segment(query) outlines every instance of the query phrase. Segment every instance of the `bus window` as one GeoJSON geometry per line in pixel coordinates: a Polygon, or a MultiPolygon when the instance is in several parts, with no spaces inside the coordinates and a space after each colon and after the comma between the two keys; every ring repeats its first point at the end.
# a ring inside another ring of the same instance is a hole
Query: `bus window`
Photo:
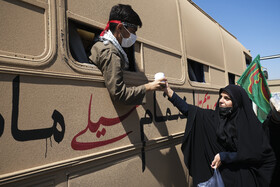
{"type": "Polygon", "coordinates": [[[29,66],[36,66],[41,65],[47,63],[51,60],[54,55],[55,51],[55,34],[54,19],[51,19],[52,15],[52,10],[50,10],[50,3],[46,1],[45,2],[21,1],[0,1],[0,7],[1,16],[0,23],[1,27],[0,54],[1,61],[11,62],[16,64],[20,63],[29,66]],[[37,62],[35,63],[29,63],[31,62],[37,62]]]}
{"type": "Polygon", "coordinates": [[[128,48],[123,48],[127,55],[129,63],[129,66],[128,71],[132,71],[135,72],[136,70],[135,57],[134,53],[135,55],[135,44],[130,47],[128,48]]]}
{"type": "Polygon", "coordinates": [[[195,61],[188,59],[188,69],[189,79],[192,81],[200,82],[205,83],[204,69],[204,65],[195,61]]]}
{"type": "Polygon", "coordinates": [[[228,76],[229,84],[235,84],[235,75],[231,73],[228,73],[228,76]]]}
{"type": "Polygon", "coordinates": [[[251,59],[250,58],[246,56],[245,58],[246,62],[246,67],[248,67],[251,62],[251,59]]]}
{"type": "Polygon", "coordinates": [[[98,37],[101,32],[101,30],[93,28],[89,28],[83,25],[70,20],[69,20],[68,24],[69,34],[69,45],[71,54],[73,58],[77,61],[81,63],[89,63],[90,50],[93,45],[98,39],[98,37]]]}

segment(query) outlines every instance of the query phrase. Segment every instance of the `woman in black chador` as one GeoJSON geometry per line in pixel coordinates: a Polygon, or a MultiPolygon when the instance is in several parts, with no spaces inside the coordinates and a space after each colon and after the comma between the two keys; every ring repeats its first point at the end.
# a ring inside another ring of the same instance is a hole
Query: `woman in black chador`
{"type": "Polygon", "coordinates": [[[227,87],[220,89],[218,102],[215,110],[208,109],[204,109],[188,104],[183,100],[169,87],[167,82],[165,92],[169,98],[168,98],[182,113],[188,117],[185,133],[182,145],[182,149],[185,163],[189,170],[189,172],[193,179],[193,185],[197,187],[197,184],[208,180],[213,174],[213,168],[219,168],[223,180],[226,187],[265,187],[269,186],[275,165],[276,161],[274,154],[270,146],[268,137],[262,124],[257,118],[253,111],[251,101],[243,88],[236,85],[228,85],[227,87]]]}

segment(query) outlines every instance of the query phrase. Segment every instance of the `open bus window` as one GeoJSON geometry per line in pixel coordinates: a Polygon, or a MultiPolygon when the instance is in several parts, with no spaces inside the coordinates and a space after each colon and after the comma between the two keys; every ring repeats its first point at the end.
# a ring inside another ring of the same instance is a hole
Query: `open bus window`
{"type": "Polygon", "coordinates": [[[128,71],[132,71],[134,72],[136,71],[135,62],[135,54],[134,56],[135,52],[135,44],[130,47],[128,48],[123,48],[127,55],[129,62],[129,66],[128,71]]]}
{"type": "MultiPolygon", "coordinates": [[[[68,24],[69,32],[69,41],[70,51],[73,58],[77,61],[81,63],[90,63],[89,61],[89,57],[91,54],[91,49],[94,44],[99,40],[100,33],[103,31],[99,29],[86,26],[80,23],[75,22],[71,20],[70,19],[68,24]]],[[[129,62],[129,71],[136,71],[135,58],[135,48],[135,44],[129,48],[124,48],[125,53],[126,52],[129,62]]]]}
{"type": "Polygon", "coordinates": [[[228,76],[229,84],[235,84],[235,75],[231,73],[228,73],[228,76]]]}
{"type": "Polygon", "coordinates": [[[73,58],[77,61],[81,63],[89,63],[90,50],[91,48],[98,39],[98,37],[101,32],[101,30],[99,29],[86,27],[85,25],[79,24],[73,21],[69,20],[68,24],[69,34],[69,41],[70,51],[73,58]]]}
{"type": "Polygon", "coordinates": [[[189,79],[192,81],[200,82],[205,83],[204,69],[204,65],[195,61],[188,59],[188,69],[189,79]]]}
{"type": "Polygon", "coordinates": [[[248,67],[251,62],[251,59],[245,55],[246,67],[248,67]]]}

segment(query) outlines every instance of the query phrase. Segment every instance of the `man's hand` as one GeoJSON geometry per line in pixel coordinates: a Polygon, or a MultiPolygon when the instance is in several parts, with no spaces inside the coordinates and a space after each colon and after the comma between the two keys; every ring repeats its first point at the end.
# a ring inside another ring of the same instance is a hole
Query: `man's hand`
{"type": "Polygon", "coordinates": [[[165,78],[161,78],[163,79],[159,79],[149,83],[145,84],[145,87],[147,91],[162,90],[165,88],[166,83],[164,83],[168,80],[165,78]]]}

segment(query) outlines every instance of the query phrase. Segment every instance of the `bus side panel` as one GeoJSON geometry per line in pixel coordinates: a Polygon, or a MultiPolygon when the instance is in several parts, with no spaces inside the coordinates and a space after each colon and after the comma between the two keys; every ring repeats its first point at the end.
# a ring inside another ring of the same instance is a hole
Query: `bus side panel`
{"type": "MultiPolygon", "coordinates": [[[[140,173],[142,168],[156,170],[151,160],[160,158],[167,161],[167,165],[174,162],[184,170],[182,165],[172,160],[180,160],[178,149],[172,148],[172,158],[166,152],[160,153],[157,147],[165,146],[170,148],[179,145],[185,128],[186,119],[167,99],[162,92],[154,92],[147,95],[145,105],[137,107],[124,105],[112,102],[103,83],[70,80],[19,75],[0,74],[1,86],[1,93],[0,102],[3,103],[0,113],[4,120],[2,128],[3,132],[0,147],[5,154],[1,154],[1,162],[6,164],[1,169],[1,180],[11,179],[15,174],[19,177],[27,176],[36,171],[58,170],[83,163],[92,163],[93,167],[99,166],[103,159],[107,159],[111,162],[119,162],[130,156],[124,155],[138,155],[137,162],[140,173]],[[168,147],[172,138],[174,146],[168,147]],[[151,154],[146,153],[146,150],[151,150],[151,154]]],[[[192,103],[193,92],[177,92],[180,96],[192,103]]]]}
{"type": "Polygon", "coordinates": [[[180,160],[181,153],[179,145],[169,145],[168,148],[160,148],[146,151],[146,169],[142,172],[142,164],[141,155],[137,155],[130,157],[118,162],[108,162],[98,167],[94,168],[88,167],[71,174],[69,177],[69,185],[72,186],[94,186],[92,185],[101,186],[121,186],[187,186],[186,174],[182,166],[182,160],[180,160]]]}

